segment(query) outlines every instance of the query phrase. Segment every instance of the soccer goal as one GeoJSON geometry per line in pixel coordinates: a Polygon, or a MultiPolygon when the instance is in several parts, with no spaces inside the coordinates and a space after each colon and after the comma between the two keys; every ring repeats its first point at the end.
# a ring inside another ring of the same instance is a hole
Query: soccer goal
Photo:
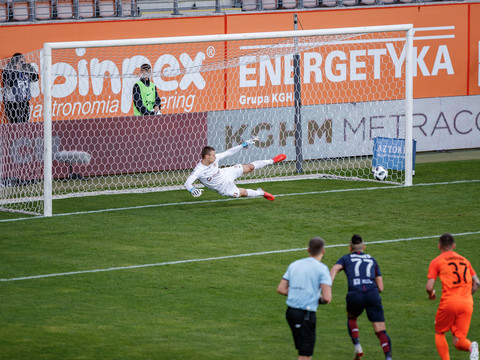
{"type": "Polygon", "coordinates": [[[350,180],[374,181],[372,165],[383,165],[388,171],[387,183],[409,186],[412,182],[412,57],[413,25],[403,25],[163,38],[57,43],[46,43],[41,51],[29,54],[29,60],[40,73],[40,81],[32,86],[29,123],[9,124],[5,116],[1,125],[0,179],[1,209],[52,216],[52,199],[97,194],[160,191],[180,188],[199,159],[202,147],[209,144],[219,152],[241,143],[254,135],[260,137],[256,145],[238,153],[223,164],[247,163],[285,153],[288,159],[278,166],[266,167],[241,179],[245,182],[327,177],[350,180]],[[140,69],[145,63],[151,66],[150,80],[155,84],[161,103],[161,112],[135,116],[133,109],[138,98],[132,91],[140,79],[140,69]],[[381,152],[373,151],[379,139],[388,139],[381,152]]]}

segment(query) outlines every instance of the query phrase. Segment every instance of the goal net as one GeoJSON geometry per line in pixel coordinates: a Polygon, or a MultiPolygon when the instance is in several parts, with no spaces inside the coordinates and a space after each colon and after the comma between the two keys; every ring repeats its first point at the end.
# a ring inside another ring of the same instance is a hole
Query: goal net
{"type": "MultiPolygon", "coordinates": [[[[201,149],[208,144],[221,152],[254,136],[260,137],[256,145],[221,162],[225,166],[271,158],[281,152],[287,155],[286,162],[250,173],[240,180],[248,182],[305,177],[329,177],[342,179],[374,181],[372,165],[381,165],[388,169],[388,183],[411,185],[411,125],[412,101],[411,40],[413,36],[411,25],[391,26],[167,38],[58,43],[47,43],[41,51],[24,55],[26,63],[31,63],[22,76],[38,71],[40,80],[30,82],[29,118],[13,124],[7,115],[6,102],[10,84],[2,83],[0,184],[2,209],[51,215],[51,200],[60,197],[129,192],[145,192],[180,188],[200,158],[201,149]],[[379,138],[404,141],[373,152],[379,138]],[[157,96],[141,99],[151,89],[149,82],[155,85],[157,96]],[[161,111],[155,111],[159,102],[161,111]]],[[[0,64],[3,74],[8,70],[11,59],[5,59],[0,64]]]]}

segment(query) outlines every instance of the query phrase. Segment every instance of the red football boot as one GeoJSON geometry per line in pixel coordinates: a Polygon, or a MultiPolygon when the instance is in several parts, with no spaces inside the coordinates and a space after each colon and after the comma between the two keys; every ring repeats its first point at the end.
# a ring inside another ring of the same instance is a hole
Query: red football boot
{"type": "Polygon", "coordinates": [[[264,195],[264,198],[270,201],[274,201],[274,199],[275,199],[273,195],[269,193],[264,191],[263,189],[259,188],[256,190],[260,190],[264,192],[263,197],[264,195]]]}
{"type": "Polygon", "coordinates": [[[282,161],[286,159],[286,155],[284,154],[280,154],[276,156],[272,159],[274,163],[277,163],[282,161]]]}

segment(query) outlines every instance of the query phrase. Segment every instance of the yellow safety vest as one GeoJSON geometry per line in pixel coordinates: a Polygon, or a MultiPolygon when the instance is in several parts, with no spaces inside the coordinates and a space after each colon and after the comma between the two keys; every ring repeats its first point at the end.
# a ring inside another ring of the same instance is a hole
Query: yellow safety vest
{"type": "MultiPolygon", "coordinates": [[[[151,82],[150,80],[150,86],[148,87],[140,80],[135,84],[139,84],[141,99],[143,104],[149,111],[153,111],[154,105],[155,107],[156,91],[155,85],[152,80],[151,82]]],[[[135,104],[133,104],[134,110],[134,115],[137,116],[142,115],[138,109],[136,108],[135,104]]]]}

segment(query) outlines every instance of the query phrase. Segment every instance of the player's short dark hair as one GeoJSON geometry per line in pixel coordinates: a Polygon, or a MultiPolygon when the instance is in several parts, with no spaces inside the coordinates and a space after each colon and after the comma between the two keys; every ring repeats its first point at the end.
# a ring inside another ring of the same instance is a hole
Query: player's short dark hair
{"type": "Polygon", "coordinates": [[[351,239],[351,244],[362,244],[363,242],[363,241],[362,237],[358,234],[354,234],[351,239]]]}
{"type": "Polygon", "coordinates": [[[442,249],[451,249],[455,243],[454,236],[449,233],[445,233],[439,237],[439,244],[442,249]]]}
{"type": "Polygon", "coordinates": [[[213,147],[209,146],[205,146],[202,150],[201,155],[202,159],[206,157],[205,156],[210,154],[212,151],[216,151],[215,150],[213,147]]]}
{"type": "Polygon", "coordinates": [[[351,239],[350,244],[350,248],[354,251],[363,250],[363,247],[364,245],[362,237],[358,234],[354,234],[351,239]]]}
{"type": "Polygon", "coordinates": [[[310,254],[310,255],[315,256],[319,255],[321,253],[325,246],[325,242],[322,238],[318,237],[313,237],[315,238],[310,239],[308,246],[308,250],[310,254]]]}

